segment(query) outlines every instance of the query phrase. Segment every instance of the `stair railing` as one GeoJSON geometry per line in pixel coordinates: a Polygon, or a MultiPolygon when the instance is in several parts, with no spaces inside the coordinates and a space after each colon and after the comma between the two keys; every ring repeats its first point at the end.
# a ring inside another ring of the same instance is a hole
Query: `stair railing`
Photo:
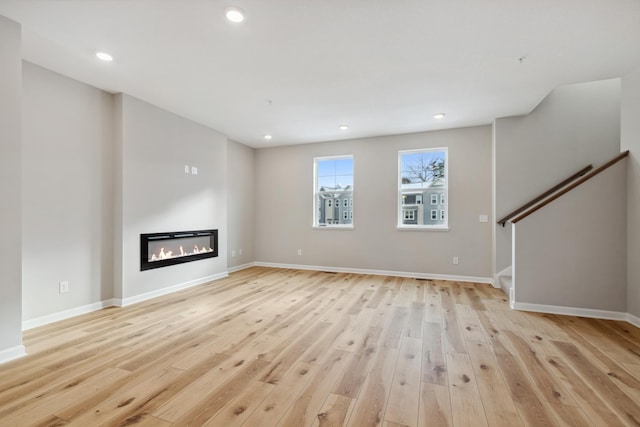
{"type": "Polygon", "coordinates": [[[516,223],[530,215],[545,206],[592,178],[615,164],[629,155],[629,150],[621,153],[601,166],[580,177],[562,189],[540,203],[532,207],[525,212],[510,220],[512,223],[516,223]]]}
{"type": "Polygon", "coordinates": [[[540,202],[572,182],[583,176],[593,169],[593,166],[590,164],[585,167],[551,188],[502,218],[496,222],[504,227],[507,221],[508,221],[540,202]]]}

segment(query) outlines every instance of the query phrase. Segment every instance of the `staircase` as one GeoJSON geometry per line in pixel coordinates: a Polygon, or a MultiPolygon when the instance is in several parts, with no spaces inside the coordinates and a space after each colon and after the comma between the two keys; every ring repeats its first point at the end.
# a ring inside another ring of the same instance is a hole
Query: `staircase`
{"type": "Polygon", "coordinates": [[[496,274],[495,283],[508,295],[511,308],[524,310],[607,318],[619,318],[625,307],[625,264],[618,255],[625,251],[625,234],[626,194],[622,189],[626,180],[626,165],[612,167],[629,155],[627,150],[594,170],[590,170],[590,165],[554,188],[501,220],[499,224],[512,223],[512,266],[496,274]]]}

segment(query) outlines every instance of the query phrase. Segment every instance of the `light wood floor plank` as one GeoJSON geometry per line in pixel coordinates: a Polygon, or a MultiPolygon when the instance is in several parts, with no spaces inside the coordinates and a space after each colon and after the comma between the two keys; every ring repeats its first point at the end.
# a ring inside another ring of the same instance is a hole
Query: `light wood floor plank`
{"type": "Polygon", "coordinates": [[[451,408],[449,389],[447,386],[425,382],[421,382],[420,409],[418,423],[419,426],[430,427],[449,427],[453,426],[453,420],[451,408]]]}
{"type": "Polygon", "coordinates": [[[316,373],[313,377],[307,384],[305,388],[282,418],[279,427],[293,427],[311,425],[317,418],[317,416],[323,404],[334,385],[342,377],[347,366],[354,356],[352,353],[339,350],[335,350],[326,357],[323,363],[319,367],[316,373]]]}
{"type": "Polygon", "coordinates": [[[451,409],[454,422],[454,426],[488,426],[488,422],[484,410],[476,378],[468,355],[457,353],[446,353],[450,387],[451,409]]]}
{"type": "Polygon", "coordinates": [[[495,357],[489,345],[481,342],[477,342],[467,346],[469,355],[477,382],[487,421],[490,426],[511,426],[515,427],[524,425],[511,397],[511,394],[498,366],[498,362],[495,357]]]}
{"type": "Polygon", "coordinates": [[[421,370],[422,362],[421,363],[422,350],[422,340],[417,338],[403,337],[397,362],[394,376],[390,392],[385,415],[385,420],[412,427],[417,426],[420,398],[420,376],[415,374],[421,370]]]}

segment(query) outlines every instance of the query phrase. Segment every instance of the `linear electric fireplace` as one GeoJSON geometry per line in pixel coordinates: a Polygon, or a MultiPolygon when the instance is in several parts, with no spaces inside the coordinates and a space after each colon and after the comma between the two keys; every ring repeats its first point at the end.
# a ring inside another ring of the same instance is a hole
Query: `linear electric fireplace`
{"type": "Polygon", "coordinates": [[[197,231],[174,232],[143,234],[140,235],[140,248],[141,262],[140,267],[141,271],[204,259],[218,256],[218,230],[199,230],[197,231]]]}

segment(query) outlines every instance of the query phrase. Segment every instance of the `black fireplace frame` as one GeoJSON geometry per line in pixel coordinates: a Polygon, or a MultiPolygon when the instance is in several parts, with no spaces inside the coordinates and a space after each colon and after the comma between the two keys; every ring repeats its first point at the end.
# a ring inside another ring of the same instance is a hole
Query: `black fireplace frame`
{"type": "Polygon", "coordinates": [[[140,270],[142,271],[205,259],[216,257],[218,256],[218,229],[210,229],[208,230],[182,231],[178,232],[152,233],[140,234],[140,270]],[[208,235],[210,239],[210,247],[214,251],[182,256],[173,258],[149,261],[149,247],[148,243],[151,241],[157,241],[177,239],[193,237],[206,237],[208,235]]]}

